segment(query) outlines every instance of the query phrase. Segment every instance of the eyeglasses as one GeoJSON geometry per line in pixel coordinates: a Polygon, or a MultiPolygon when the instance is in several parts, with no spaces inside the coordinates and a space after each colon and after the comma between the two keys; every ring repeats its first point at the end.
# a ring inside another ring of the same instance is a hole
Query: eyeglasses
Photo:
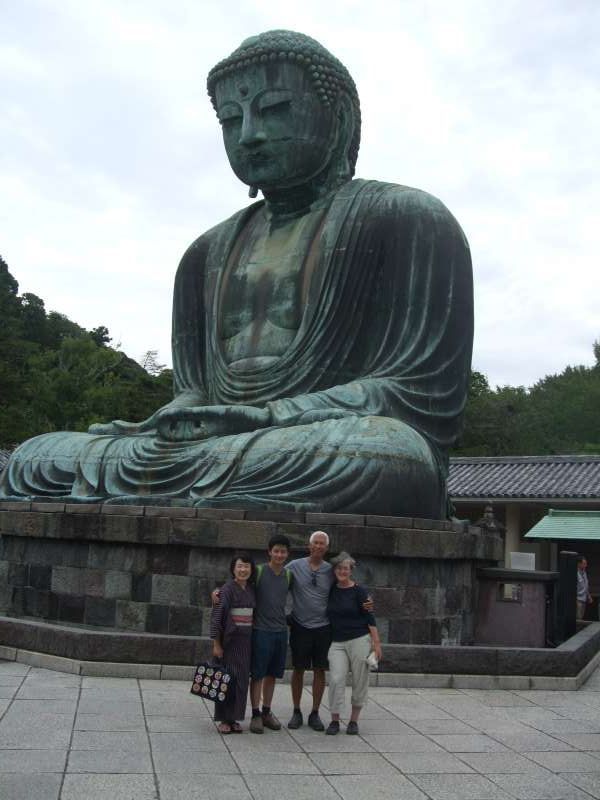
{"type": "Polygon", "coordinates": [[[311,580],[312,586],[316,587],[317,585],[317,573],[313,571],[311,574],[311,580]]]}

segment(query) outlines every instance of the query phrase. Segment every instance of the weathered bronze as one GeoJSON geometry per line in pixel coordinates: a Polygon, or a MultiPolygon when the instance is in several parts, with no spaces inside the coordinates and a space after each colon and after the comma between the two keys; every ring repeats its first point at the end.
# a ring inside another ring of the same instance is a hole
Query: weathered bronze
{"type": "Polygon", "coordinates": [[[50,433],[25,442],[13,455],[0,482],[0,495],[14,497],[50,496],[138,503],[164,503],[175,499],[196,505],[446,517],[446,451],[458,435],[466,395],[472,343],[472,283],[469,247],[458,224],[440,201],[416,189],[368,180],[352,180],[360,138],[360,109],[355,86],[346,68],[317,42],[297,32],[273,31],[249,39],[209,73],[208,90],[222,127],[226,153],[237,177],[263,198],[199,237],[183,256],[175,281],[173,315],[174,400],[143,422],[96,425],[87,433],[50,433]]]}

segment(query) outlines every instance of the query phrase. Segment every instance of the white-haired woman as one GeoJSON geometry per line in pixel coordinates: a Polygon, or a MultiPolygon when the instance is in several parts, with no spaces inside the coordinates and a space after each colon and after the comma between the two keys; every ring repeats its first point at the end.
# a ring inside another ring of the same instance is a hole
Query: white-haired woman
{"type": "Polygon", "coordinates": [[[349,670],[352,674],[352,707],[346,733],[352,735],[358,734],[358,718],[368,696],[369,668],[367,661],[370,651],[374,652],[377,659],[381,659],[382,651],[378,632],[373,614],[365,610],[364,605],[368,598],[368,591],[353,580],[352,573],[356,562],[348,553],[343,552],[332,561],[336,582],[332,587],[327,607],[327,613],[331,626],[332,642],[328,653],[329,667],[329,703],[331,714],[331,721],[326,731],[327,735],[336,735],[340,729],[340,717],[344,704],[346,680],[349,670]]]}

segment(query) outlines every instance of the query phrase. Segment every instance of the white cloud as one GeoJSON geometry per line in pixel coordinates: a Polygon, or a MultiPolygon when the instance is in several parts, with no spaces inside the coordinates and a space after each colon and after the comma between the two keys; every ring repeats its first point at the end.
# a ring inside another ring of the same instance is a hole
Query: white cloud
{"type": "Polygon", "coordinates": [[[364,124],[358,174],[417,186],[438,195],[458,218],[469,237],[473,254],[476,295],[475,367],[489,375],[491,383],[528,384],[571,363],[592,363],[591,342],[600,335],[597,299],[600,295],[599,175],[600,95],[597,79],[600,69],[600,6],[593,0],[566,5],[560,0],[497,3],[466,0],[451,3],[341,0],[269,3],[243,0],[232,9],[221,2],[78,0],[28,0],[3,10],[0,67],[4,80],[0,126],[0,250],[21,286],[88,328],[104,323],[132,357],[158,347],[160,361],[168,360],[172,280],[180,255],[197,235],[248,202],[245,189],[231,174],[220,144],[220,132],[204,90],[207,70],[248,35],[277,26],[301,30],[321,40],[350,68],[361,94],[364,124]]]}

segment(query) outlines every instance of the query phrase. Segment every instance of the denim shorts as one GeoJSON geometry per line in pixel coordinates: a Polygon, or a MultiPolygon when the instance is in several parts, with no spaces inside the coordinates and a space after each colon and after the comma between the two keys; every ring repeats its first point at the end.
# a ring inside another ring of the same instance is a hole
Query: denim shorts
{"type": "Polygon", "coordinates": [[[252,650],[251,673],[253,679],[261,679],[267,676],[278,678],[283,677],[286,662],[288,634],[287,630],[281,631],[267,631],[254,629],[252,633],[252,650]]]}

